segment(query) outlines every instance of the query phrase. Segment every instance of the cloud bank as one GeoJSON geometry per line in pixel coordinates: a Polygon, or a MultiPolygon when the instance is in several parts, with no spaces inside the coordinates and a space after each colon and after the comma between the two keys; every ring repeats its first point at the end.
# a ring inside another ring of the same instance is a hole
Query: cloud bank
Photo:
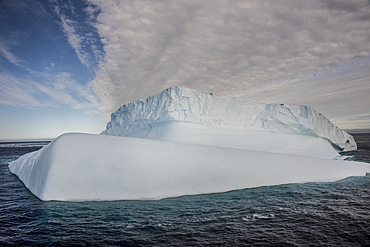
{"type": "Polygon", "coordinates": [[[28,108],[66,105],[72,108],[94,113],[99,112],[108,120],[110,113],[126,103],[145,98],[173,86],[185,86],[201,91],[242,98],[248,101],[268,103],[288,103],[310,105],[331,119],[342,128],[370,128],[370,114],[368,110],[370,103],[370,2],[366,0],[319,0],[297,1],[293,0],[239,1],[216,0],[212,1],[186,0],[164,1],[138,0],[107,1],[101,0],[68,1],[54,0],[45,1],[3,0],[0,5],[4,7],[0,12],[0,30],[0,104],[28,108]],[[40,52],[28,52],[34,48],[40,52]]]}
{"type": "MultiPolygon", "coordinates": [[[[301,1],[286,0],[280,1],[113,1],[91,0],[90,2],[101,9],[96,27],[104,45],[105,57],[92,83],[98,96],[105,105],[106,112],[114,111],[122,104],[158,93],[166,88],[179,85],[193,88],[197,90],[240,97],[250,101],[304,103],[315,105],[329,103],[320,98],[332,93],[333,102],[337,103],[336,92],[340,95],[351,93],[351,85],[358,83],[362,91],[350,98],[367,97],[370,91],[369,83],[364,83],[370,63],[370,9],[369,2],[364,0],[344,1],[323,1],[319,0],[301,1]],[[348,81],[345,73],[340,74],[340,70],[354,70],[358,73],[348,81]],[[308,91],[302,97],[292,91],[297,89],[308,91]],[[355,80],[356,75],[363,79],[359,82],[355,80]],[[328,75],[339,80],[327,79],[328,75]]],[[[369,101],[357,103],[362,110],[369,101]]],[[[349,106],[338,114],[345,114],[353,107],[349,106]]],[[[318,110],[328,110],[330,116],[330,109],[322,105],[318,110]]]]}

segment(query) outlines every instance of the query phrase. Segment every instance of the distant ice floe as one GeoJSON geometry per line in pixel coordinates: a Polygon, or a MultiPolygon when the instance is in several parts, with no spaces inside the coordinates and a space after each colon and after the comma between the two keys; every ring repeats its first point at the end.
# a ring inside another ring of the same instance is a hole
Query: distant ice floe
{"type": "Polygon", "coordinates": [[[247,221],[256,221],[260,219],[270,219],[275,218],[275,214],[269,214],[267,215],[255,214],[255,213],[251,215],[253,216],[247,216],[242,218],[242,220],[247,221]]]}
{"type": "MultiPolygon", "coordinates": [[[[230,97],[203,93],[181,87],[174,87],[166,90],[145,100],[139,100],[122,107],[113,113],[105,131],[101,135],[83,134],[64,134],[38,151],[23,156],[9,164],[10,171],[18,176],[28,189],[41,200],[80,201],[124,200],[149,200],[180,196],[222,192],[239,189],[278,184],[326,181],[333,181],[351,176],[363,176],[370,171],[370,164],[339,159],[338,151],[347,151],[356,149],[356,144],[352,136],[341,130],[325,117],[308,106],[299,106],[287,104],[267,104],[253,103],[230,97]]],[[[255,219],[263,217],[256,215],[255,219]]]]}

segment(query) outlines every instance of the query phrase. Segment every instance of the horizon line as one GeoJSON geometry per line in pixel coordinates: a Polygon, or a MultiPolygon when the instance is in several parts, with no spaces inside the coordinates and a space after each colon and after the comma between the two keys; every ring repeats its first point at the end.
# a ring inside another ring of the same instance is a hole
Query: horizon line
{"type": "MultiPolygon", "coordinates": [[[[48,141],[52,141],[58,137],[54,137],[52,138],[34,138],[16,139],[0,139],[0,143],[9,142],[37,142],[48,141]]],[[[352,134],[370,134],[370,129],[368,128],[364,129],[342,129],[345,130],[347,133],[352,134]]]]}

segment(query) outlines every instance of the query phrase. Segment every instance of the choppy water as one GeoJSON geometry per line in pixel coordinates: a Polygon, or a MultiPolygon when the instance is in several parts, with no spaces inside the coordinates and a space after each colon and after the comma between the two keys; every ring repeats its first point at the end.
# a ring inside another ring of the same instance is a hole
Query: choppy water
{"type": "MultiPolygon", "coordinates": [[[[153,201],[86,202],[79,203],[63,202],[42,202],[32,195],[14,175],[10,174],[7,163],[28,152],[36,150],[47,143],[1,143],[0,151],[0,245],[59,246],[185,246],[370,246],[370,175],[363,177],[352,177],[332,183],[317,183],[295,184],[255,188],[210,195],[190,196],[153,201]]],[[[361,159],[370,162],[370,135],[354,135],[358,143],[359,150],[342,155],[354,155],[354,159],[361,159]]]]}

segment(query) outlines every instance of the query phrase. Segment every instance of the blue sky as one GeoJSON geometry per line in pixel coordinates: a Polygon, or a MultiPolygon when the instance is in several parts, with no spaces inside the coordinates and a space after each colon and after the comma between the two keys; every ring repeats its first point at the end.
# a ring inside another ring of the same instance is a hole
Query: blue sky
{"type": "Polygon", "coordinates": [[[1,87],[0,91],[1,139],[17,139],[52,138],[64,132],[88,132],[99,133],[104,127],[102,116],[102,105],[89,83],[94,78],[99,62],[103,57],[103,47],[96,29],[93,24],[96,19],[95,14],[88,3],[76,1],[71,2],[45,1],[1,1],[0,48],[0,65],[1,87]]]}
{"type": "Polygon", "coordinates": [[[0,0],[0,140],[53,138],[65,132],[101,133],[109,119],[110,113],[123,104],[158,93],[171,86],[183,86],[206,92],[239,97],[249,101],[268,103],[289,103],[310,105],[325,115],[340,127],[345,129],[370,128],[370,8],[368,0],[251,1],[130,1],[4,0],[0,0]]]}

